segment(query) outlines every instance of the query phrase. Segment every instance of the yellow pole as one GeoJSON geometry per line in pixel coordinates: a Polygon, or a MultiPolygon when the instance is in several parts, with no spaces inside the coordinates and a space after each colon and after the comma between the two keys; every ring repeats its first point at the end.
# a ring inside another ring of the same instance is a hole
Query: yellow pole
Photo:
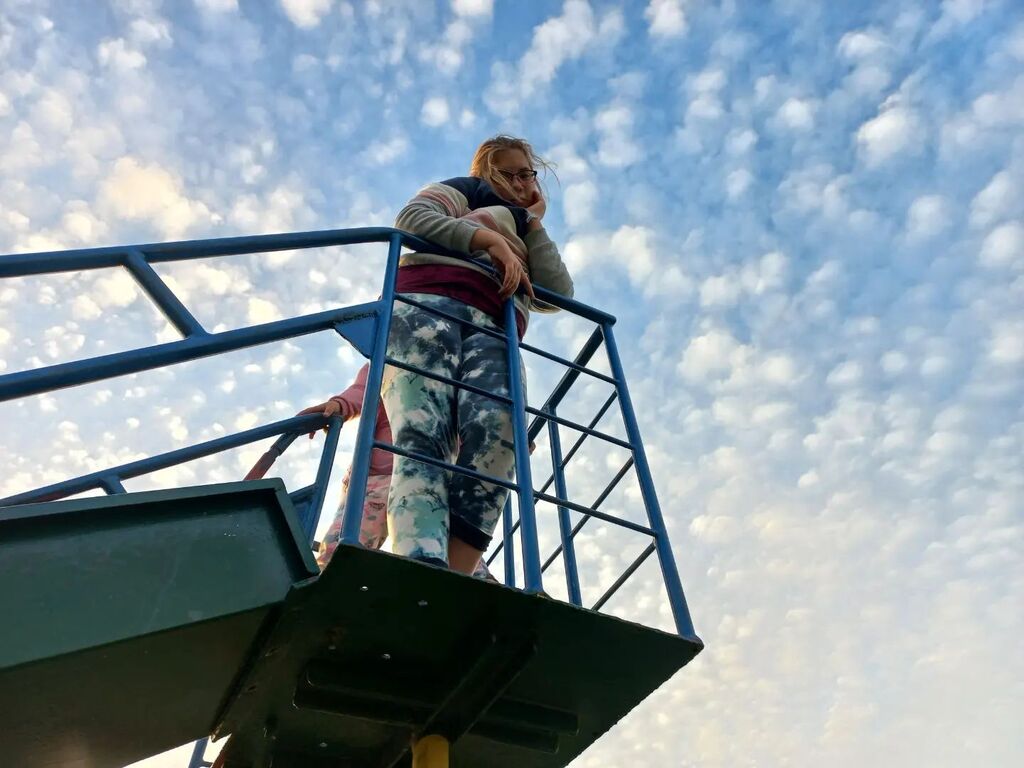
{"type": "Polygon", "coordinates": [[[449,768],[449,741],[442,736],[434,734],[425,736],[416,741],[413,747],[413,753],[412,768],[449,768]]]}

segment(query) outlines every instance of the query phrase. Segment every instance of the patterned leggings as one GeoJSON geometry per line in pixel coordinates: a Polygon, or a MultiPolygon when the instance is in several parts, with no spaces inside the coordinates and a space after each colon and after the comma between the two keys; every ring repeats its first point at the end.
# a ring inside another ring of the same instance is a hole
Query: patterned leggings
{"type": "MultiPolygon", "coordinates": [[[[364,547],[371,549],[380,549],[388,535],[386,509],[391,477],[390,475],[370,474],[368,478],[365,494],[364,506],[359,533],[359,543],[364,547]]],[[[351,468],[350,466],[343,480],[341,500],[334,518],[323,538],[317,556],[318,563],[322,569],[326,567],[341,538],[341,530],[344,514],[344,506],[349,490],[351,468]]]]}
{"type": "MultiPolygon", "coordinates": [[[[391,475],[369,474],[365,495],[364,508],[359,531],[359,544],[369,549],[380,549],[387,538],[388,534],[386,511],[391,475]]],[[[345,501],[349,490],[351,466],[343,479],[341,500],[334,518],[321,543],[316,558],[322,571],[326,567],[338,545],[340,543],[345,501]]],[[[497,581],[492,575],[482,557],[472,576],[491,581],[497,581]]]]}
{"type": "MultiPolygon", "coordinates": [[[[509,407],[501,402],[387,365],[381,394],[396,446],[510,481],[514,475],[512,424],[509,407]]],[[[396,455],[387,514],[394,553],[446,565],[449,532],[482,552],[487,549],[508,493],[505,488],[396,455]]],[[[504,341],[406,304],[395,302],[387,353],[393,358],[503,396],[509,397],[506,351],[504,341]]],[[[453,298],[427,294],[411,294],[417,301],[492,330],[501,330],[490,316],[453,298]]]]}

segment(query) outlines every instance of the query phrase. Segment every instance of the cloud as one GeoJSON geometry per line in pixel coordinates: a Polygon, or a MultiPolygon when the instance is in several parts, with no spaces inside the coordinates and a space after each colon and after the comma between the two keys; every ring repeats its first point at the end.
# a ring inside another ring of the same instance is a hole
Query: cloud
{"type": "Polygon", "coordinates": [[[625,103],[615,103],[603,109],[596,114],[594,124],[600,138],[598,146],[597,159],[600,164],[613,168],[623,168],[631,165],[642,159],[643,155],[642,149],[633,137],[634,115],[632,108],[625,103]]]}
{"type": "Polygon", "coordinates": [[[213,13],[226,13],[238,10],[238,0],[194,0],[195,4],[200,10],[213,13]]]}
{"type": "Polygon", "coordinates": [[[906,227],[908,237],[917,240],[925,239],[940,234],[951,225],[952,207],[949,202],[942,195],[926,195],[915,199],[908,210],[906,227]]]}
{"type": "Polygon", "coordinates": [[[856,136],[860,151],[869,166],[878,166],[906,152],[918,152],[923,144],[923,128],[915,112],[907,107],[896,104],[884,106],[879,115],[861,125],[857,131],[856,136]]]}
{"type": "Polygon", "coordinates": [[[790,98],[778,110],[776,117],[780,124],[793,131],[808,131],[814,128],[814,120],[815,106],[810,100],[790,98]]]}
{"type": "MultiPolygon", "coordinates": [[[[260,194],[250,194],[239,196],[228,215],[228,219],[240,232],[253,233],[286,232],[304,228],[311,224],[313,214],[307,203],[306,193],[299,184],[292,180],[280,184],[260,194]]],[[[290,258],[291,252],[275,252],[269,256],[271,263],[276,264],[283,263],[290,258]]]]}
{"type": "Polygon", "coordinates": [[[726,188],[727,196],[732,200],[739,198],[750,188],[754,181],[754,177],[751,172],[746,169],[741,168],[730,172],[726,180],[726,188]]]}
{"type": "MultiPolygon", "coordinates": [[[[499,62],[492,68],[492,82],[484,98],[491,111],[500,116],[506,117],[518,110],[521,103],[552,82],[565,62],[580,58],[589,48],[599,32],[591,7],[586,0],[566,0],[561,15],[545,20],[534,29],[531,44],[515,68],[499,62]]],[[[611,15],[604,20],[612,20],[611,15]]]]}
{"type": "Polygon", "coordinates": [[[304,29],[310,29],[319,25],[323,18],[330,12],[332,5],[332,0],[280,0],[281,6],[288,18],[298,27],[304,29]]]}
{"type": "Polygon", "coordinates": [[[257,297],[250,297],[248,300],[248,321],[252,324],[259,324],[266,323],[281,319],[283,316],[280,310],[275,303],[269,300],[257,297]]]}
{"type": "Polygon", "coordinates": [[[666,38],[680,37],[687,31],[687,23],[686,18],[681,0],[651,0],[644,12],[644,16],[648,20],[650,34],[655,37],[666,38]]]}
{"type": "Polygon", "coordinates": [[[387,165],[404,155],[409,149],[410,145],[408,139],[404,136],[397,136],[387,140],[378,140],[371,143],[363,153],[363,157],[372,165],[387,165]]]}
{"type": "Polygon", "coordinates": [[[171,46],[173,41],[169,24],[164,19],[156,19],[140,18],[132,21],[129,27],[130,38],[140,46],[153,45],[162,48],[167,48],[171,46]]]}
{"type": "Polygon", "coordinates": [[[1009,268],[1017,270],[1024,270],[1024,224],[1015,221],[1002,224],[991,231],[985,238],[980,250],[979,259],[982,265],[992,268],[1009,268]]]}
{"type": "Polygon", "coordinates": [[[117,160],[109,175],[103,180],[100,187],[99,204],[106,215],[122,219],[147,221],[157,228],[162,237],[179,238],[194,226],[211,220],[210,212],[202,202],[192,200],[184,195],[181,182],[173,173],[156,163],[144,164],[134,157],[126,156],[117,160]]]}
{"type": "Polygon", "coordinates": [[[450,112],[447,100],[443,97],[434,96],[425,100],[421,112],[421,121],[426,125],[433,127],[438,127],[447,123],[450,118],[450,112]]]}
{"type": "Polygon", "coordinates": [[[1021,215],[1024,210],[1024,198],[1019,183],[1009,171],[1004,170],[995,174],[984,188],[971,200],[970,213],[970,224],[977,228],[986,227],[1001,220],[1021,215]]]}
{"type": "Polygon", "coordinates": [[[741,362],[750,351],[737,341],[726,329],[714,329],[692,339],[685,348],[678,369],[679,374],[689,381],[704,381],[711,377],[720,377],[727,374],[733,366],[741,362]]]}
{"type": "Polygon", "coordinates": [[[567,225],[571,228],[578,228],[588,225],[593,221],[595,208],[599,195],[596,185],[589,181],[582,181],[566,186],[563,197],[563,206],[567,225]]]}
{"type": "Polygon", "coordinates": [[[483,16],[491,16],[493,9],[493,0],[452,0],[452,10],[455,15],[460,16],[476,17],[483,16]]]}
{"type": "Polygon", "coordinates": [[[844,34],[840,39],[837,49],[841,56],[847,60],[860,61],[873,58],[889,49],[889,45],[882,33],[876,30],[859,30],[844,34]]]}
{"type": "Polygon", "coordinates": [[[139,51],[130,48],[123,38],[103,40],[97,48],[97,57],[101,65],[122,72],[137,70],[145,66],[147,62],[146,56],[139,51]]]}
{"type": "Polygon", "coordinates": [[[421,61],[434,67],[443,75],[453,75],[463,67],[467,53],[471,51],[474,38],[482,34],[481,29],[491,17],[491,3],[471,2],[453,4],[454,19],[445,27],[443,35],[433,44],[422,44],[418,51],[418,55],[421,61]]]}

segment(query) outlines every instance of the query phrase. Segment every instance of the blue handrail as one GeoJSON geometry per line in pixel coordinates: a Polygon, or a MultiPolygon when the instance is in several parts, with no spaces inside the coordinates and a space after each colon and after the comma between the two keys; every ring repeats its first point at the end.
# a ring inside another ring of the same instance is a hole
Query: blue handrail
{"type": "MultiPolygon", "coordinates": [[[[0,278],[115,267],[125,267],[183,337],[179,341],[0,375],[0,402],[138,372],[334,328],[370,360],[362,417],[358,427],[346,510],[362,510],[372,448],[392,448],[373,439],[393,301],[408,300],[394,291],[402,246],[462,258],[468,256],[447,251],[392,227],[363,228],[160,243],[0,256],[0,278]],[[208,332],[153,268],[152,264],[231,255],[381,242],[389,245],[379,300],[217,333],[208,332]]],[[[614,317],[602,311],[535,286],[537,298],[595,323],[597,328],[572,362],[517,341],[513,302],[506,302],[504,335],[507,343],[517,471],[514,484],[489,478],[518,492],[518,519],[513,523],[513,505],[506,505],[503,526],[507,581],[514,577],[511,536],[520,528],[526,590],[541,591],[543,571],[561,551],[571,600],[579,604],[579,578],[571,539],[591,516],[651,536],[652,544],[597,603],[602,606],[649,554],[657,552],[678,634],[696,639],[648,465],[613,334],[614,317]],[[565,470],[581,442],[590,437],[628,448],[632,458],[590,508],[566,498],[565,470]],[[557,409],[581,374],[614,384],[615,392],[588,427],[557,416],[557,409]],[[540,409],[527,407],[519,363],[520,347],[565,365],[566,373],[540,409]],[[598,506],[631,466],[636,473],[649,522],[646,527],[596,510],[598,506]],[[537,498],[552,502],[559,508],[560,545],[554,554],[541,564],[534,503],[537,498]],[[548,424],[553,457],[553,476],[539,492],[532,486],[528,445],[548,424]],[[597,420],[617,400],[626,426],[626,441],[595,430],[597,420]],[[563,459],[554,424],[566,425],[582,435],[563,459]],[[610,376],[587,367],[591,357],[603,345],[612,371],[610,376]],[[585,516],[576,527],[568,531],[569,509],[585,516]],[[554,482],[556,497],[543,492],[554,482]],[[535,418],[527,425],[527,412],[535,418]]],[[[288,419],[1,499],[0,506],[55,499],[99,488],[108,493],[124,493],[123,480],[270,437],[328,427],[315,483],[291,494],[305,502],[301,522],[310,540],[317,526],[335,456],[341,424],[338,417],[305,416],[288,419]]],[[[359,514],[351,514],[342,523],[342,541],[358,543],[359,514]]],[[[444,463],[449,471],[466,472],[463,468],[444,463]]]]}

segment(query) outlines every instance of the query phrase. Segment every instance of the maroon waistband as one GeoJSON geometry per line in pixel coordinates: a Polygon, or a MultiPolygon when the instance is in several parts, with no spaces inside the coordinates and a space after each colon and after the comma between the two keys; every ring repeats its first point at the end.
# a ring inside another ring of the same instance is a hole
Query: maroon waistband
{"type": "MultiPolygon", "coordinates": [[[[492,318],[500,327],[504,327],[503,310],[504,303],[499,294],[499,287],[492,278],[471,268],[436,264],[402,266],[398,271],[396,289],[398,293],[421,293],[445,296],[462,302],[483,312],[492,318]]],[[[516,321],[519,340],[523,338],[526,328],[526,318],[517,308],[516,321]]]]}

